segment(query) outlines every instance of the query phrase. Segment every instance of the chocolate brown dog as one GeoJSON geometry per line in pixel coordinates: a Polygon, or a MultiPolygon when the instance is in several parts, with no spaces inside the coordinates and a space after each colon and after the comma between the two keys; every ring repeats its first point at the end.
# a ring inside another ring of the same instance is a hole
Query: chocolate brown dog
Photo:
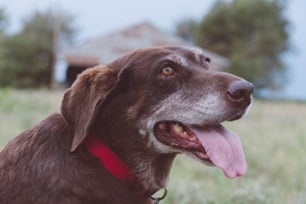
{"type": "Polygon", "coordinates": [[[202,54],[200,50],[181,47],[161,47],[155,48],[141,49],[126,55],[107,65],[98,66],[87,70],[79,76],[72,86],[65,92],[60,113],[55,113],[13,139],[0,153],[0,204],[7,204],[97,204],[150,203],[155,200],[150,196],[159,189],[165,188],[172,163],[177,154],[185,153],[201,161],[221,168],[226,176],[231,177],[241,176],[246,172],[247,166],[239,138],[220,124],[224,121],[231,121],[241,118],[246,112],[251,102],[252,84],[234,75],[209,70],[210,59],[202,54]]]}

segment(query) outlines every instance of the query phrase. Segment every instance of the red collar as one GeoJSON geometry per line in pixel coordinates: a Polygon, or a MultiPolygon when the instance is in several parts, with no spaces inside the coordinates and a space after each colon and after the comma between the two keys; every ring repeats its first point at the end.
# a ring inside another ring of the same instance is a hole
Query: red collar
{"type": "MultiPolygon", "coordinates": [[[[141,184],[139,180],[127,164],[125,164],[119,156],[108,147],[98,138],[96,134],[92,133],[87,136],[87,137],[84,143],[88,151],[94,156],[98,158],[102,166],[110,173],[115,177],[121,180],[124,180],[133,182],[138,185],[140,185],[141,184]]],[[[145,195],[155,203],[157,203],[161,200],[165,198],[167,194],[167,189],[163,189],[164,191],[161,197],[154,197],[153,194],[145,191],[143,191],[144,196],[145,195]]]]}
{"type": "Polygon", "coordinates": [[[100,160],[101,165],[115,177],[122,180],[132,181],[137,184],[139,184],[140,183],[136,176],[129,167],[129,166],[122,161],[119,156],[108,147],[98,138],[96,134],[92,133],[86,138],[85,142],[85,146],[89,152],[100,160]]]}

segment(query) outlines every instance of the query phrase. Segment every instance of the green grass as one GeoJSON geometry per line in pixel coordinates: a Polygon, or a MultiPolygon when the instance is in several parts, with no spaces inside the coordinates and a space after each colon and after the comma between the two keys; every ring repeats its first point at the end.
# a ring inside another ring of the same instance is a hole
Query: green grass
{"type": "Polygon", "coordinates": [[[24,91],[5,89],[0,89],[0,149],[12,138],[18,134],[22,131],[30,127],[44,118],[49,114],[56,111],[59,111],[61,98],[62,93],[58,92],[49,92],[45,90],[32,91],[24,91]]]}
{"type": "MultiPolygon", "coordinates": [[[[169,193],[166,199],[163,203],[168,204],[179,204],[183,203],[202,204],[261,204],[265,203],[270,204],[306,204],[306,159],[304,158],[306,154],[306,104],[293,102],[276,102],[260,101],[256,100],[250,113],[246,118],[239,121],[227,123],[225,125],[240,135],[244,148],[248,163],[248,173],[243,177],[236,179],[227,179],[220,170],[212,167],[208,167],[185,156],[179,156],[172,169],[168,188],[169,193]]],[[[0,90],[0,149],[12,138],[25,129],[30,127],[51,113],[59,110],[62,92],[50,92],[43,90],[31,91],[0,90]]]]}

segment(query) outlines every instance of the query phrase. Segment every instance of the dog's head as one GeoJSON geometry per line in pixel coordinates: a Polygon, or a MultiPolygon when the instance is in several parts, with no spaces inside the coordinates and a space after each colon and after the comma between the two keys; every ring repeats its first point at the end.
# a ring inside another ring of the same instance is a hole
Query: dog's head
{"type": "Polygon", "coordinates": [[[147,147],[158,153],[186,153],[206,163],[220,167],[228,177],[235,177],[244,174],[247,167],[239,138],[220,124],[224,121],[232,121],[240,118],[246,113],[251,101],[251,96],[253,89],[252,84],[234,75],[209,70],[210,59],[204,55],[200,50],[181,47],[163,47],[138,50],[120,58],[110,64],[89,69],[80,75],[70,89],[65,93],[62,105],[62,113],[67,122],[73,127],[74,135],[72,146],[72,152],[79,146],[91,130],[94,123],[99,124],[98,118],[104,120],[100,127],[108,129],[104,125],[106,121],[113,124],[117,122],[117,129],[125,130],[121,134],[127,134],[137,138],[145,138],[147,147]]]}

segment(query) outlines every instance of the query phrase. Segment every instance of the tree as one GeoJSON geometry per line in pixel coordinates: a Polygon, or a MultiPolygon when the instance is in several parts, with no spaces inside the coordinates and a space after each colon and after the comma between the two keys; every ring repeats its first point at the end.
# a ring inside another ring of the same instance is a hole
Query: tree
{"type": "Polygon", "coordinates": [[[183,39],[187,41],[192,42],[194,41],[194,33],[197,26],[197,22],[195,20],[191,19],[184,19],[177,23],[176,28],[176,35],[177,35],[183,39]]]}
{"type": "Polygon", "coordinates": [[[0,57],[0,86],[12,86],[20,88],[45,87],[50,86],[52,69],[52,65],[54,58],[53,50],[54,46],[53,38],[54,32],[54,27],[56,24],[56,20],[61,19],[61,41],[66,42],[71,42],[75,31],[72,25],[72,17],[66,14],[60,13],[55,16],[53,12],[48,11],[46,12],[37,12],[25,19],[21,32],[7,37],[3,40],[2,45],[4,48],[0,57]]]}
{"type": "Polygon", "coordinates": [[[287,50],[289,46],[288,39],[288,33],[287,29],[288,23],[283,14],[284,6],[282,2],[275,0],[235,0],[231,1],[218,1],[214,6],[209,14],[203,18],[197,28],[196,37],[196,41],[199,46],[213,51],[231,59],[231,64],[228,68],[227,71],[237,74],[253,82],[258,87],[274,87],[278,86],[275,74],[280,73],[284,71],[284,65],[281,56],[282,53],[287,50]]]}
{"type": "MultiPolygon", "coordinates": [[[[7,17],[6,17],[4,9],[1,9],[0,7],[0,56],[3,54],[5,49],[4,48],[3,43],[5,36],[5,27],[7,24],[7,17]]],[[[1,57],[0,58],[1,61],[1,57]]]]}
{"type": "Polygon", "coordinates": [[[5,27],[7,23],[7,19],[4,9],[1,9],[0,7],[0,36],[2,32],[3,33],[5,29],[5,27]]]}

